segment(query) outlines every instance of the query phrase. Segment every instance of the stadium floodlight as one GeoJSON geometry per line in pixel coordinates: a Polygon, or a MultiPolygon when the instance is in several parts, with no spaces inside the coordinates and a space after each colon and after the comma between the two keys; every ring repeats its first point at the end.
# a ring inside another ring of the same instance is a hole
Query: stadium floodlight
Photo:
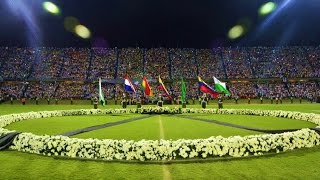
{"type": "Polygon", "coordinates": [[[264,4],[260,7],[259,12],[259,13],[262,17],[263,16],[267,15],[273,12],[277,7],[277,5],[273,2],[269,2],[264,4]]]}
{"type": "Polygon", "coordinates": [[[75,33],[80,37],[84,39],[87,39],[91,37],[91,33],[89,29],[83,25],[77,25],[75,28],[75,33]]]}
{"type": "Polygon", "coordinates": [[[50,13],[54,15],[58,15],[60,14],[60,10],[58,6],[51,2],[47,1],[45,3],[44,1],[42,5],[44,9],[45,10],[50,13]]]}
{"type": "Polygon", "coordinates": [[[244,34],[244,30],[245,31],[243,26],[241,25],[237,25],[233,27],[229,30],[228,35],[229,39],[233,39],[232,40],[236,39],[240,37],[244,34]]]}

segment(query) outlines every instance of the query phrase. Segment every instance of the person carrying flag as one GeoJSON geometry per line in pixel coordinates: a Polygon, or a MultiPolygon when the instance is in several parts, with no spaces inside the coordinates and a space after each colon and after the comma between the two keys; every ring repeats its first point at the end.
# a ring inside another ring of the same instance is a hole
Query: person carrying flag
{"type": "Polygon", "coordinates": [[[160,91],[161,91],[164,96],[166,96],[171,102],[173,99],[171,95],[170,95],[165,86],[159,74],[158,79],[158,87],[160,91]]]}
{"type": "MultiPolygon", "coordinates": [[[[124,80],[124,90],[129,93],[133,93],[136,97],[137,95],[137,94],[135,89],[128,76],[129,75],[125,75],[124,80]]],[[[123,98],[124,98],[122,102],[122,107],[125,108],[126,108],[128,101],[126,96],[125,93],[124,94],[123,98]]]]}

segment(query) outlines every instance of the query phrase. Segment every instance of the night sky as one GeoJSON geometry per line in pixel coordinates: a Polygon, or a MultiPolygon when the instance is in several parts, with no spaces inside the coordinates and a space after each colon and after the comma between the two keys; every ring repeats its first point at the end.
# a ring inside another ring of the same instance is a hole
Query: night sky
{"type": "Polygon", "coordinates": [[[273,46],[296,45],[320,45],[320,0],[281,0],[274,1],[279,5],[287,1],[287,5],[283,9],[278,9],[270,15],[263,17],[258,15],[259,6],[269,1],[261,0],[53,0],[61,9],[62,13],[58,16],[54,16],[44,11],[41,6],[42,0],[11,0],[14,3],[20,1],[28,1],[28,6],[34,15],[34,21],[39,28],[36,34],[38,39],[37,43],[30,43],[30,35],[27,27],[28,23],[19,16],[13,14],[3,1],[9,0],[0,0],[0,46],[29,46],[33,44],[37,46],[64,47],[89,47],[93,46],[112,47],[140,47],[149,48],[156,47],[201,48],[210,48],[220,46],[273,46]],[[84,40],[65,30],[63,23],[66,16],[72,16],[77,18],[92,31],[92,39],[84,40]],[[239,23],[247,25],[248,29],[243,37],[236,40],[229,40],[227,34],[230,28],[239,23]]]}

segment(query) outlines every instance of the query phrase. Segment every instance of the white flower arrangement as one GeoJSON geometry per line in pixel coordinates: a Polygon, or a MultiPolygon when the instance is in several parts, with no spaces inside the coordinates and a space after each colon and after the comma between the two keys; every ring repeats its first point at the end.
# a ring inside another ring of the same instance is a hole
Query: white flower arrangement
{"type": "Polygon", "coordinates": [[[255,135],[242,137],[237,136],[226,138],[220,136],[216,137],[211,137],[207,139],[202,139],[186,140],[182,139],[174,141],[170,140],[143,140],[139,141],[115,140],[108,139],[104,140],[92,139],[83,139],[71,138],[63,136],[39,136],[28,133],[22,133],[15,138],[13,144],[10,148],[15,150],[37,154],[61,156],[97,159],[110,160],[138,160],[142,161],[149,160],[170,160],[178,158],[197,158],[220,157],[224,156],[241,157],[251,155],[261,155],[268,152],[275,152],[277,153],[304,147],[312,147],[320,144],[320,136],[314,131],[307,129],[303,129],[298,131],[289,133],[275,134],[255,135]]]}
{"type": "Polygon", "coordinates": [[[181,114],[181,108],[180,108],[174,107],[176,108],[163,107],[155,106],[157,107],[147,106],[146,107],[142,107],[139,112],[143,114],[181,114]]]}
{"type": "MultiPolygon", "coordinates": [[[[47,136],[49,135],[40,136],[29,133],[22,133],[16,136],[10,148],[19,151],[45,155],[50,156],[64,156],[74,158],[83,158],[109,160],[137,160],[141,161],[152,160],[165,160],[195,158],[209,158],[229,156],[234,157],[243,157],[251,155],[260,155],[271,152],[279,153],[298,148],[312,147],[320,144],[320,135],[314,131],[309,129],[303,129],[294,132],[290,132],[279,134],[267,134],[246,136],[244,137],[236,136],[225,138],[221,136],[213,137],[202,139],[187,140],[183,139],[175,140],[143,140],[139,141],[123,140],[115,140],[107,139],[103,140],[93,139],[83,139],[71,138],[64,136],[47,136]]],[[[104,110],[98,109],[73,110],[51,111],[33,112],[0,116],[0,136],[12,132],[3,128],[9,124],[19,121],[38,118],[64,116],[72,116],[96,114],[106,114],[115,113],[119,114],[128,113],[191,113],[224,114],[251,115],[281,117],[293,119],[297,119],[312,122],[320,126],[320,115],[311,113],[307,113],[284,111],[256,110],[244,109],[195,109],[185,108],[185,109],[162,107],[145,107],[140,109],[108,109],[104,110]]]]}

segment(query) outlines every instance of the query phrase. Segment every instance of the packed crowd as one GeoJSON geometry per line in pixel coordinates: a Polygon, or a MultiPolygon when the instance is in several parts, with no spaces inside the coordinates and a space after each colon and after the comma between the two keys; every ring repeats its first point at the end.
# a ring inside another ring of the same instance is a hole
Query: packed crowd
{"type": "Polygon", "coordinates": [[[93,48],[92,51],[92,61],[91,66],[89,71],[89,75],[88,79],[91,80],[96,80],[97,77],[103,77],[109,79],[113,79],[115,76],[115,67],[117,63],[117,54],[115,49],[94,48],[93,48]]]}
{"type": "Polygon", "coordinates": [[[198,72],[195,53],[196,51],[193,49],[171,49],[171,54],[171,77],[180,78],[178,77],[192,78],[196,77],[198,73],[196,72],[198,72]]]}
{"type": "Polygon", "coordinates": [[[55,92],[57,87],[57,83],[55,82],[33,82],[31,83],[26,85],[26,89],[24,93],[23,94],[27,97],[33,99],[39,98],[44,99],[50,97],[54,97],[55,92]]]}
{"type": "Polygon", "coordinates": [[[128,49],[123,49],[119,50],[118,69],[118,73],[119,77],[122,77],[126,75],[126,74],[133,75],[137,78],[141,78],[143,75],[143,50],[138,48],[126,48],[128,49]]]}
{"type": "MultiPolygon", "coordinates": [[[[10,100],[10,97],[17,99],[25,97],[32,99],[40,98],[43,99],[51,98],[64,99],[90,99],[98,96],[98,87],[97,83],[90,83],[65,81],[63,82],[32,82],[27,84],[19,82],[5,82],[1,83],[0,96],[10,100]]],[[[320,84],[315,82],[292,82],[287,84],[280,82],[262,82],[258,83],[254,82],[228,82],[227,86],[231,94],[228,98],[252,98],[250,99],[263,97],[264,98],[288,98],[292,97],[309,99],[313,98],[320,97],[320,93],[319,88],[320,84]]],[[[122,84],[117,84],[103,83],[102,87],[104,94],[107,99],[121,99],[125,92],[122,84]]],[[[186,81],[187,95],[188,99],[197,98],[200,94],[198,87],[198,83],[194,81],[186,81]]],[[[181,96],[181,81],[176,81],[165,84],[169,93],[175,98],[181,96]]],[[[143,92],[141,90],[141,81],[133,85],[138,93],[135,95],[131,94],[132,97],[139,97],[143,96],[143,92]]],[[[157,97],[160,93],[156,83],[150,83],[154,96],[157,97]]],[[[213,83],[207,83],[212,86],[213,86],[213,83]]]]}
{"type": "Polygon", "coordinates": [[[82,80],[86,79],[87,71],[89,66],[90,50],[86,48],[81,49],[67,48],[66,50],[65,48],[64,59],[64,63],[62,66],[61,79],[81,80],[82,80]]]}
{"type": "Polygon", "coordinates": [[[305,47],[261,47],[239,48],[194,49],[177,49],[155,48],[150,49],[132,48],[119,49],[93,48],[16,48],[0,47],[0,69],[1,75],[4,80],[41,80],[60,79],[77,80],[82,81],[95,79],[99,77],[108,78],[122,77],[126,74],[130,74],[134,78],[141,78],[144,74],[152,79],[156,79],[158,75],[165,79],[177,79],[182,76],[191,79],[195,79],[199,75],[205,77],[210,77],[214,76],[225,79],[275,78],[280,78],[284,77],[291,78],[320,77],[320,47],[305,47]]]}
{"type": "Polygon", "coordinates": [[[24,84],[20,82],[0,82],[0,97],[8,98],[12,97],[15,98],[20,98],[22,96],[23,92],[24,84]]]}
{"type": "Polygon", "coordinates": [[[249,56],[248,51],[244,48],[234,48],[236,49],[230,48],[223,48],[222,50],[222,54],[223,60],[225,64],[227,75],[230,79],[243,79],[252,78],[253,76],[252,69],[251,71],[250,61],[248,60],[249,56]]]}
{"type": "Polygon", "coordinates": [[[208,78],[213,76],[224,79],[226,78],[225,70],[224,70],[222,62],[221,57],[220,49],[212,49],[214,50],[206,49],[201,49],[196,51],[196,57],[197,61],[198,71],[199,76],[208,78]]]}
{"type": "Polygon", "coordinates": [[[273,69],[271,60],[275,57],[273,48],[267,47],[259,47],[255,48],[251,48],[249,53],[251,54],[250,59],[252,67],[254,74],[256,74],[256,78],[268,78],[272,77],[273,69]]]}
{"type": "Polygon", "coordinates": [[[250,57],[252,64],[253,71],[257,78],[270,78],[277,77],[284,78],[282,77],[293,78],[319,77],[319,69],[320,65],[319,61],[320,57],[319,51],[319,47],[276,47],[278,48],[270,47],[257,47],[253,48],[249,48],[250,57]]]}
{"type": "Polygon", "coordinates": [[[23,80],[29,77],[31,69],[33,63],[36,58],[36,50],[32,48],[2,48],[0,54],[2,54],[0,57],[1,64],[0,75],[3,79],[12,80],[23,80]]]}
{"type": "Polygon", "coordinates": [[[259,96],[262,96],[270,98],[281,97],[290,97],[295,95],[290,93],[289,92],[289,88],[285,87],[285,84],[281,83],[274,83],[270,82],[272,83],[258,84],[257,85],[257,91],[259,96]]]}
{"type": "Polygon", "coordinates": [[[320,48],[319,46],[317,47],[308,47],[307,50],[307,58],[309,62],[309,63],[311,66],[312,70],[310,74],[310,77],[320,77],[320,48]]]}
{"type": "Polygon", "coordinates": [[[230,84],[230,85],[229,89],[231,94],[240,98],[254,98],[258,97],[258,96],[255,84],[251,82],[237,82],[230,84]]]}
{"type": "Polygon", "coordinates": [[[33,70],[31,73],[31,77],[35,79],[42,80],[47,80],[58,79],[60,74],[64,58],[64,55],[62,50],[58,48],[40,48],[38,49],[37,50],[37,57],[36,57],[34,65],[33,70]]]}
{"type": "Polygon", "coordinates": [[[273,68],[273,76],[278,77],[287,77],[291,78],[296,77],[310,77],[309,71],[310,72],[312,72],[311,66],[308,62],[307,57],[305,53],[305,49],[298,47],[292,47],[288,48],[282,48],[277,50],[276,53],[277,53],[277,57],[276,58],[272,60],[273,68]]]}
{"type": "MultiPolygon", "coordinates": [[[[320,78],[320,47],[276,47],[225,48],[207,49],[178,49],[156,48],[149,49],[133,48],[120,49],[114,48],[22,48],[0,47],[0,97],[14,97],[25,96],[31,98],[55,97],[60,99],[73,98],[90,98],[96,95],[97,90],[96,83],[98,78],[107,79],[121,79],[124,75],[128,74],[135,85],[137,91],[141,92],[141,80],[144,74],[149,80],[155,94],[160,94],[157,90],[157,79],[159,74],[163,80],[169,80],[175,83],[168,83],[168,90],[175,96],[179,96],[181,87],[180,82],[181,77],[185,78],[188,91],[188,97],[191,98],[198,95],[197,80],[198,75],[205,79],[212,79],[213,75],[221,80],[227,80],[231,94],[240,98],[273,97],[304,97],[319,96],[319,85],[316,81],[310,82],[288,83],[286,79],[299,78],[320,78]],[[242,79],[253,79],[276,78],[272,80],[256,80],[246,82],[242,79]]],[[[104,84],[103,90],[108,97],[119,97],[123,95],[123,88],[121,84],[116,85],[110,82],[104,84]]]]}
{"type": "Polygon", "coordinates": [[[160,75],[162,78],[167,79],[169,78],[169,71],[170,67],[169,56],[169,52],[167,49],[163,48],[156,48],[158,49],[153,48],[146,51],[145,52],[145,62],[143,66],[145,71],[145,74],[146,76],[151,78],[152,79],[158,79],[156,78],[160,75]]]}
{"type": "Polygon", "coordinates": [[[289,83],[289,88],[294,97],[304,97],[309,99],[313,97],[320,97],[319,83],[318,85],[314,82],[297,82],[295,83],[289,83]]]}

